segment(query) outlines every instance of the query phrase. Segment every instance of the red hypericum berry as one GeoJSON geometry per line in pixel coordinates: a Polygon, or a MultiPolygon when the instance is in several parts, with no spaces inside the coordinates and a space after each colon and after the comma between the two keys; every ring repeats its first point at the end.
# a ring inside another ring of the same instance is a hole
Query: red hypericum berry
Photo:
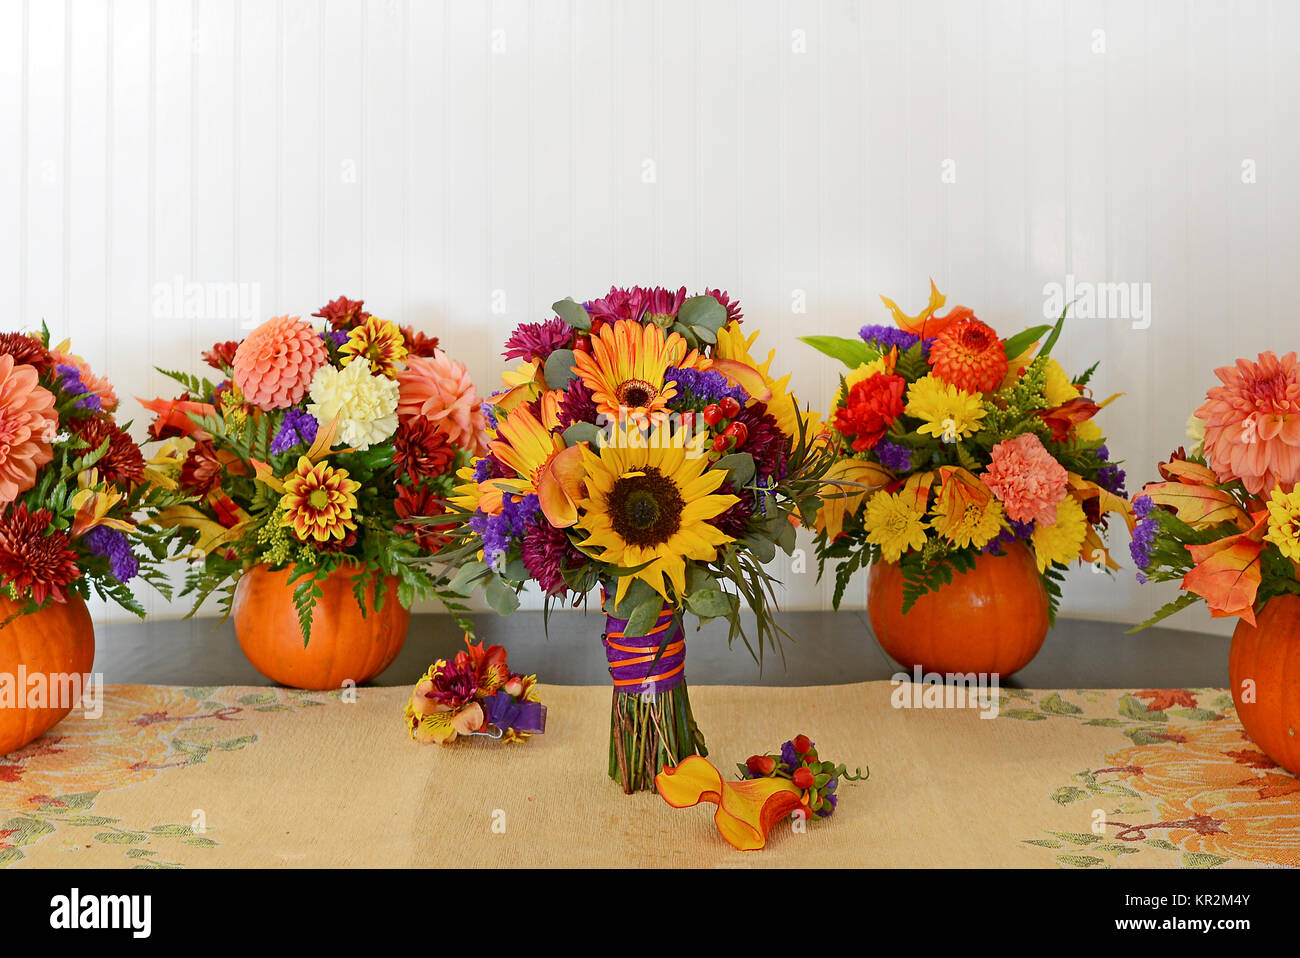
{"type": "Polygon", "coordinates": [[[741,411],[741,404],[733,397],[728,396],[722,398],[718,403],[724,419],[734,419],[741,411]]]}
{"type": "Polygon", "coordinates": [[[601,319],[596,319],[591,322],[590,335],[595,337],[605,325],[605,320],[601,319]]]}
{"type": "Polygon", "coordinates": [[[775,767],[775,758],[765,755],[752,755],[747,760],[747,766],[749,771],[757,775],[766,775],[771,773],[775,767]]]}
{"type": "Polygon", "coordinates": [[[796,753],[803,755],[807,754],[812,748],[812,742],[806,735],[800,734],[795,737],[793,744],[796,753]]]}
{"type": "Polygon", "coordinates": [[[590,353],[592,348],[590,335],[582,333],[578,333],[574,339],[572,347],[575,352],[579,352],[590,353]]]}
{"type": "Polygon", "coordinates": [[[705,421],[708,425],[713,426],[717,425],[724,417],[720,405],[716,403],[710,403],[704,407],[702,414],[705,421]]]}
{"type": "Polygon", "coordinates": [[[713,442],[713,450],[720,452],[727,450],[730,446],[731,438],[725,435],[718,435],[713,442]]]}
{"type": "Polygon", "coordinates": [[[724,429],[723,435],[735,439],[735,448],[740,448],[744,446],[748,438],[748,428],[743,422],[733,422],[724,429]]]}
{"type": "Polygon", "coordinates": [[[814,775],[807,767],[800,767],[794,771],[792,778],[793,784],[800,789],[808,789],[813,787],[814,783],[814,775]]]}

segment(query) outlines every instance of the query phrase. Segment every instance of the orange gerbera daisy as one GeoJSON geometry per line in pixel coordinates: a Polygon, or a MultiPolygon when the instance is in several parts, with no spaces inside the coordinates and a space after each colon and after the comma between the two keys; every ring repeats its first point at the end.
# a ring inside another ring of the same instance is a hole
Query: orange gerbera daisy
{"type": "Polygon", "coordinates": [[[291,527],[299,539],[305,541],[328,542],[331,538],[341,540],[351,531],[357,529],[353,514],[357,506],[356,492],[362,485],[349,477],[347,470],[330,466],[323,461],[314,465],[303,455],[293,471],[284,481],[285,492],[280,502],[285,511],[284,525],[291,527]]]}
{"type": "Polygon", "coordinates": [[[961,319],[950,325],[936,337],[929,350],[929,363],[939,378],[969,393],[986,393],[995,391],[1000,387],[1007,373],[1008,363],[1002,342],[992,328],[978,319],[961,319]]]}
{"type": "Polygon", "coordinates": [[[592,391],[598,412],[617,417],[621,409],[629,420],[643,420],[661,411],[676,394],[676,381],[664,379],[668,369],[700,366],[699,352],[689,351],[686,342],[677,332],[666,336],[661,328],[629,319],[605,324],[591,340],[591,353],[577,352],[575,358],[575,367],[584,384],[592,391]]]}
{"type": "Polygon", "coordinates": [[[497,502],[484,505],[485,511],[493,513],[502,493],[508,492],[524,496],[536,492],[543,513],[550,524],[558,528],[568,528],[578,520],[576,500],[580,497],[584,472],[581,449],[583,444],[566,447],[563,438],[537,420],[526,407],[520,407],[498,422],[498,438],[489,444],[490,451],[498,460],[516,473],[517,479],[495,479],[484,482],[480,488],[487,487],[484,495],[492,495],[497,502]]]}

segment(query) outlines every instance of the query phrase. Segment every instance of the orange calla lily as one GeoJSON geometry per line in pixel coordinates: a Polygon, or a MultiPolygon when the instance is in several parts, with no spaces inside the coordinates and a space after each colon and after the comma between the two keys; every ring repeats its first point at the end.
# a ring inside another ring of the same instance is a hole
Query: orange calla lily
{"type": "Polygon", "coordinates": [[[576,523],[578,518],[576,501],[582,497],[585,471],[582,455],[582,444],[577,444],[563,449],[550,457],[537,474],[536,487],[541,509],[549,522],[559,528],[566,528],[576,523]]]}
{"type": "Polygon", "coordinates": [[[738,360],[715,358],[707,361],[708,368],[720,373],[733,385],[737,385],[744,389],[752,399],[762,402],[769,402],[774,394],[759,370],[738,360]]]}
{"type": "Polygon", "coordinates": [[[791,781],[781,778],[763,778],[734,782],[724,781],[720,772],[703,757],[692,755],[673,768],[666,768],[655,777],[656,788],[665,801],[674,808],[685,808],[708,802],[718,806],[714,818],[719,833],[732,846],[743,851],[763,848],[772,827],[800,806],[802,793],[791,781]]]}

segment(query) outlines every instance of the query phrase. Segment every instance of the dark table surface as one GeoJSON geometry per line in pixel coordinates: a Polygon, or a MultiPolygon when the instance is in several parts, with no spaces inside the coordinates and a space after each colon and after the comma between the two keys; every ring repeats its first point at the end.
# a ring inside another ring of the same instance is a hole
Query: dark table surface
{"type": "MultiPolygon", "coordinates": [[[[1123,624],[1075,619],[1060,619],[1034,661],[1005,684],[1028,688],[1134,688],[1225,687],[1228,681],[1229,637],[1157,627],[1129,636],[1123,624]]],[[[785,663],[778,652],[766,655],[762,672],[740,640],[728,649],[726,625],[714,622],[697,633],[687,624],[688,674],[691,684],[735,684],[781,686],[840,684],[888,678],[900,670],[877,645],[864,612],[782,612],[777,619],[796,641],[785,643],[785,663]]],[[[270,685],[243,657],[230,623],[204,618],[101,625],[97,629],[96,669],[108,683],[185,685],[270,685]]],[[[545,684],[602,685],[610,680],[598,642],[604,619],[597,613],[554,613],[545,632],[541,613],[520,613],[505,618],[487,614],[472,617],[480,639],[507,647],[512,667],[537,674],[545,684]]],[[[450,616],[429,614],[413,616],[406,645],[396,662],[373,683],[382,686],[413,684],[435,658],[452,656],[464,643],[450,616]]]]}

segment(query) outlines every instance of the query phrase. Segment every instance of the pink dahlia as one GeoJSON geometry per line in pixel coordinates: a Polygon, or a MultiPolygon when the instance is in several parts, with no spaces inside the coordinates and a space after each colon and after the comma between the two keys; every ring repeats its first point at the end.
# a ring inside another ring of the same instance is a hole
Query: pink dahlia
{"type": "Polygon", "coordinates": [[[1300,479],[1300,374],[1295,351],[1278,358],[1272,350],[1259,354],[1257,363],[1238,358],[1235,365],[1214,370],[1223,385],[1211,388],[1195,415],[1205,422],[1204,448],[1210,465],[1223,480],[1240,479],[1251,494],[1267,493],[1277,486],[1289,493],[1300,479]]]}
{"type": "Polygon", "coordinates": [[[481,400],[464,364],[451,358],[439,348],[432,357],[408,357],[408,367],[398,373],[399,395],[397,411],[400,420],[419,416],[433,421],[452,443],[464,447],[476,456],[483,453],[487,446],[486,423],[481,400]]]}
{"type": "Polygon", "coordinates": [[[1067,494],[1068,475],[1066,470],[1046,449],[1035,434],[1025,434],[999,443],[991,449],[991,463],[981,478],[1004,505],[1008,517],[1018,522],[1036,521],[1039,526],[1051,526],[1057,521],[1057,507],[1067,494]]]}
{"type": "Polygon", "coordinates": [[[277,316],[268,320],[252,331],[235,352],[232,363],[233,378],[246,400],[266,411],[287,408],[300,402],[306,393],[316,370],[326,362],[327,354],[323,343],[310,324],[295,316],[277,316]]]}
{"type": "Polygon", "coordinates": [[[58,428],[58,417],[54,409],[55,397],[50,391],[40,386],[37,370],[33,366],[15,363],[12,355],[4,354],[0,356],[0,504],[12,503],[18,495],[34,487],[38,469],[53,459],[52,442],[58,428]]]}

